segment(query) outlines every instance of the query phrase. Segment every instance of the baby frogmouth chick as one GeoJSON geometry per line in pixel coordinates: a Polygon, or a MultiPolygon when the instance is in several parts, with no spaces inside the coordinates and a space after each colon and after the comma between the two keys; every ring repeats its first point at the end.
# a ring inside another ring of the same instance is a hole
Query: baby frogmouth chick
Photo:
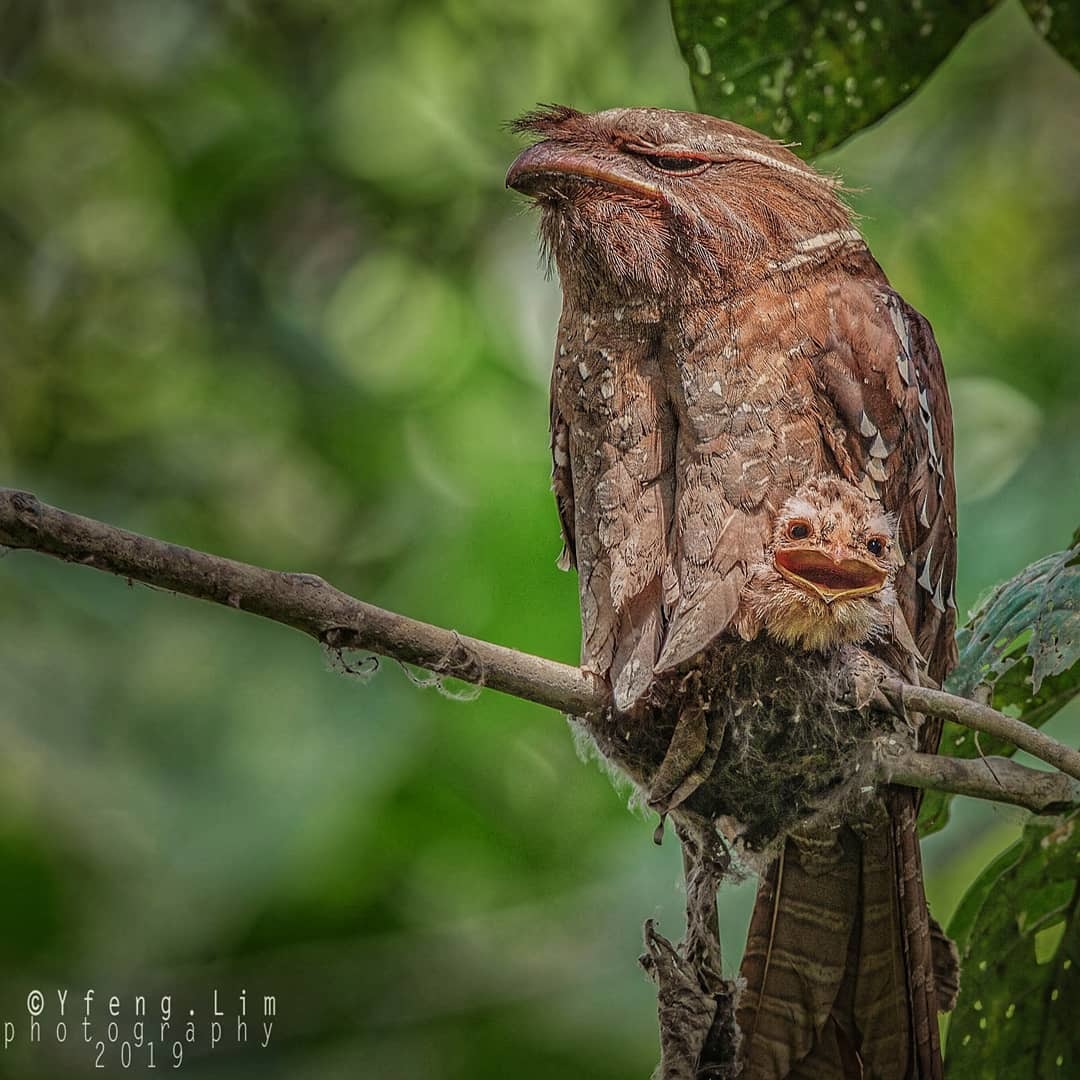
{"type": "Polygon", "coordinates": [[[804,483],[780,508],[762,561],[751,567],[741,598],[735,626],[742,637],[750,641],[762,630],[776,641],[814,651],[829,651],[841,646],[867,643],[885,638],[900,617],[892,584],[902,559],[896,543],[894,518],[850,483],[832,476],[817,476],[804,483]]]}

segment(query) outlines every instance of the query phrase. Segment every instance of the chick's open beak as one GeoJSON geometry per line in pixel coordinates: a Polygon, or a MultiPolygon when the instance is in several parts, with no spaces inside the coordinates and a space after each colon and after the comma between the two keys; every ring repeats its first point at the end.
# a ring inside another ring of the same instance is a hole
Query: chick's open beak
{"type": "Polygon", "coordinates": [[[774,564],[783,577],[794,584],[816,595],[828,605],[837,600],[870,595],[882,589],[887,581],[887,574],[878,565],[859,559],[834,557],[820,550],[808,548],[804,549],[786,549],[776,552],[774,564]]]}

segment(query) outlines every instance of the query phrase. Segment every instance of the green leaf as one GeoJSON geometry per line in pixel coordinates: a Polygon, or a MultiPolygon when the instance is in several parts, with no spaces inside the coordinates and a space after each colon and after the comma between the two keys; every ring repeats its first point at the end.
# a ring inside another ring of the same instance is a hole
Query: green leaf
{"type": "Polygon", "coordinates": [[[1056,50],[1076,67],[1080,68],[1080,10],[1075,6],[1055,0],[1023,0],[1023,5],[1036,28],[1056,50]]]}
{"type": "Polygon", "coordinates": [[[833,146],[877,120],[913,93],[945,58],[972,23],[992,7],[995,0],[938,0],[840,3],[821,0],[771,0],[765,4],[743,0],[672,0],[672,16],[681,51],[690,69],[692,87],[699,108],[799,146],[797,151],[807,158],[833,146]]]}
{"type": "Polygon", "coordinates": [[[1032,821],[1018,841],[981,874],[962,900],[948,930],[959,948],[961,959],[961,993],[949,1026],[945,1075],[970,1080],[982,1077],[1027,1079],[1075,1076],[1080,1065],[1080,890],[1080,810],[1063,818],[1032,821]]]}
{"type": "MultiPolygon", "coordinates": [[[[968,698],[978,697],[1038,728],[1080,692],[1080,552],[1080,532],[1069,549],[1044,558],[994,590],[973,615],[968,624],[958,632],[959,664],[945,684],[951,693],[968,698]]],[[[970,759],[980,754],[1010,756],[1016,751],[1012,744],[948,722],[943,729],[940,753],[970,759]]],[[[920,829],[924,836],[939,830],[947,821],[952,795],[929,791],[921,804],[920,829]]]]}

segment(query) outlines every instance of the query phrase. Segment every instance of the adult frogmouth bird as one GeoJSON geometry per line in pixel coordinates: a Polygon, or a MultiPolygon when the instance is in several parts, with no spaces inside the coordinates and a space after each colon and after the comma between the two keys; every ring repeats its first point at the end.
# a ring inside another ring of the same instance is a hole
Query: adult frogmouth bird
{"type": "MultiPolygon", "coordinates": [[[[747,575],[764,557],[780,507],[809,478],[832,473],[880,503],[895,519],[895,594],[903,620],[931,679],[940,680],[954,661],[955,520],[950,409],[940,357],[928,323],[893,290],[851,221],[837,184],[764,136],[717,118],[653,109],[616,109],[591,115],[553,106],[524,117],[518,129],[539,139],[512,164],[506,183],[531,197],[540,209],[542,240],[560,274],[564,300],[553,371],[551,418],[555,494],[565,542],[565,565],[578,567],[584,667],[610,680],[616,709],[646,719],[657,689],[678,679],[714,641],[731,637],[747,575]]],[[[904,793],[890,804],[891,818],[852,833],[827,873],[790,846],[761,885],[744,972],[755,1026],[746,1040],[748,1076],[939,1076],[934,988],[926,953],[929,932],[914,830],[914,796],[904,793]],[[811,901],[819,912],[837,912],[825,936],[802,935],[799,898],[787,890],[797,866],[815,886],[811,901]],[[884,909],[902,914],[902,942],[882,954],[867,937],[884,909]],[[784,976],[800,970],[816,972],[800,989],[784,976]],[[881,956],[904,957],[900,968],[882,969],[881,956]]],[[[787,570],[811,585],[824,580],[807,555],[787,560],[787,570]]],[[[938,733],[923,725],[923,746],[934,749],[938,733]]]]}

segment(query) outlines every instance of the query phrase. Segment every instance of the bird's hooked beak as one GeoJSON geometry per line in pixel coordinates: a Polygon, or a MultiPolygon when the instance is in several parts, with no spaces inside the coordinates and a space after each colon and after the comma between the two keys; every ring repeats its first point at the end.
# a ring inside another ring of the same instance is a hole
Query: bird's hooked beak
{"type": "Polygon", "coordinates": [[[566,179],[571,178],[599,183],[652,198],[662,198],[662,191],[657,185],[623,167],[617,160],[604,161],[598,156],[557,140],[545,140],[526,149],[514,161],[506,176],[506,186],[531,196],[557,193],[566,179]]]}
{"type": "Polygon", "coordinates": [[[859,559],[838,557],[814,548],[781,549],[775,554],[774,565],[783,577],[797,586],[814,594],[827,604],[840,600],[870,595],[879,591],[887,584],[888,574],[878,565],[859,559]]]}

